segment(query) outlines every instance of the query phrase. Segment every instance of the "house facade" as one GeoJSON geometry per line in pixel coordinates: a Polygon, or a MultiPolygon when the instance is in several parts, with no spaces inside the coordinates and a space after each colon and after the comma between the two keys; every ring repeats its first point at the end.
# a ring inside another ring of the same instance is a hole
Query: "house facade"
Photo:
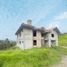
{"type": "Polygon", "coordinates": [[[60,33],[60,32],[57,27],[50,29],[46,30],[44,27],[38,28],[34,26],[32,26],[32,20],[28,20],[27,23],[27,24],[22,23],[20,27],[19,28],[16,33],[17,37],[17,44],[16,42],[17,46],[18,47],[24,50],[25,49],[29,49],[35,47],[44,47],[48,46],[49,47],[54,46],[58,46],[58,36],[60,33]]]}

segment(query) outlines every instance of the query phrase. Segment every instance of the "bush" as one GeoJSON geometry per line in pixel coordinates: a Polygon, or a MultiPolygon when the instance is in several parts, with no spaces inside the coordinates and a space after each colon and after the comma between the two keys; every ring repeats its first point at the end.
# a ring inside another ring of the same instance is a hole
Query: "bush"
{"type": "Polygon", "coordinates": [[[59,36],[59,45],[62,46],[67,46],[67,34],[63,34],[59,36]]]}
{"type": "Polygon", "coordinates": [[[14,41],[9,41],[9,39],[5,39],[7,40],[0,40],[0,50],[2,50],[10,48],[16,45],[16,42],[14,41]]]}

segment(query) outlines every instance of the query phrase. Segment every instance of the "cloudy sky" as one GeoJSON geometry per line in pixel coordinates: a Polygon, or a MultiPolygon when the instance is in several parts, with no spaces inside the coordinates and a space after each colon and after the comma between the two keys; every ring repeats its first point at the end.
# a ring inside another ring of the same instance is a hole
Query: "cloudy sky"
{"type": "Polygon", "coordinates": [[[12,40],[16,40],[15,31],[16,33],[16,31],[23,22],[26,23],[27,19],[32,19],[32,24],[39,27],[42,26],[46,27],[47,28],[53,27],[57,26],[60,30],[62,33],[67,32],[67,0],[0,0],[0,39],[3,39],[8,38],[12,40]]]}

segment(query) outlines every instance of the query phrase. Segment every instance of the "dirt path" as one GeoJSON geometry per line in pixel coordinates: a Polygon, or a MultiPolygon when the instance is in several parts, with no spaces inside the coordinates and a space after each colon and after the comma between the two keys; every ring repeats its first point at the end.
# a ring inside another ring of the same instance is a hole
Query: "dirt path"
{"type": "Polygon", "coordinates": [[[61,62],[58,64],[51,67],[67,67],[67,56],[63,57],[61,62]]]}

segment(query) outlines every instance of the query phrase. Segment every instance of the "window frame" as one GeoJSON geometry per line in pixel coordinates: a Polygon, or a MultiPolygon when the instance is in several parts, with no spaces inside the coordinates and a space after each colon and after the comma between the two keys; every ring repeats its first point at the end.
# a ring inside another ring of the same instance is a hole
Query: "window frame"
{"type": "Polygon", "coordinates": [[[33,37],[36,37],[37,36],[37,32],[35,31],[33,31],[33,37]]]}
{"type": "Polygon", "coordinates": [[[52,32],[51,37],[54,38],[54,34],[52,32]]]}
{"type": "Polygon", "coordinates": [[[37,40],[33,40],[33,46],[37,46],[37,40]]]}

